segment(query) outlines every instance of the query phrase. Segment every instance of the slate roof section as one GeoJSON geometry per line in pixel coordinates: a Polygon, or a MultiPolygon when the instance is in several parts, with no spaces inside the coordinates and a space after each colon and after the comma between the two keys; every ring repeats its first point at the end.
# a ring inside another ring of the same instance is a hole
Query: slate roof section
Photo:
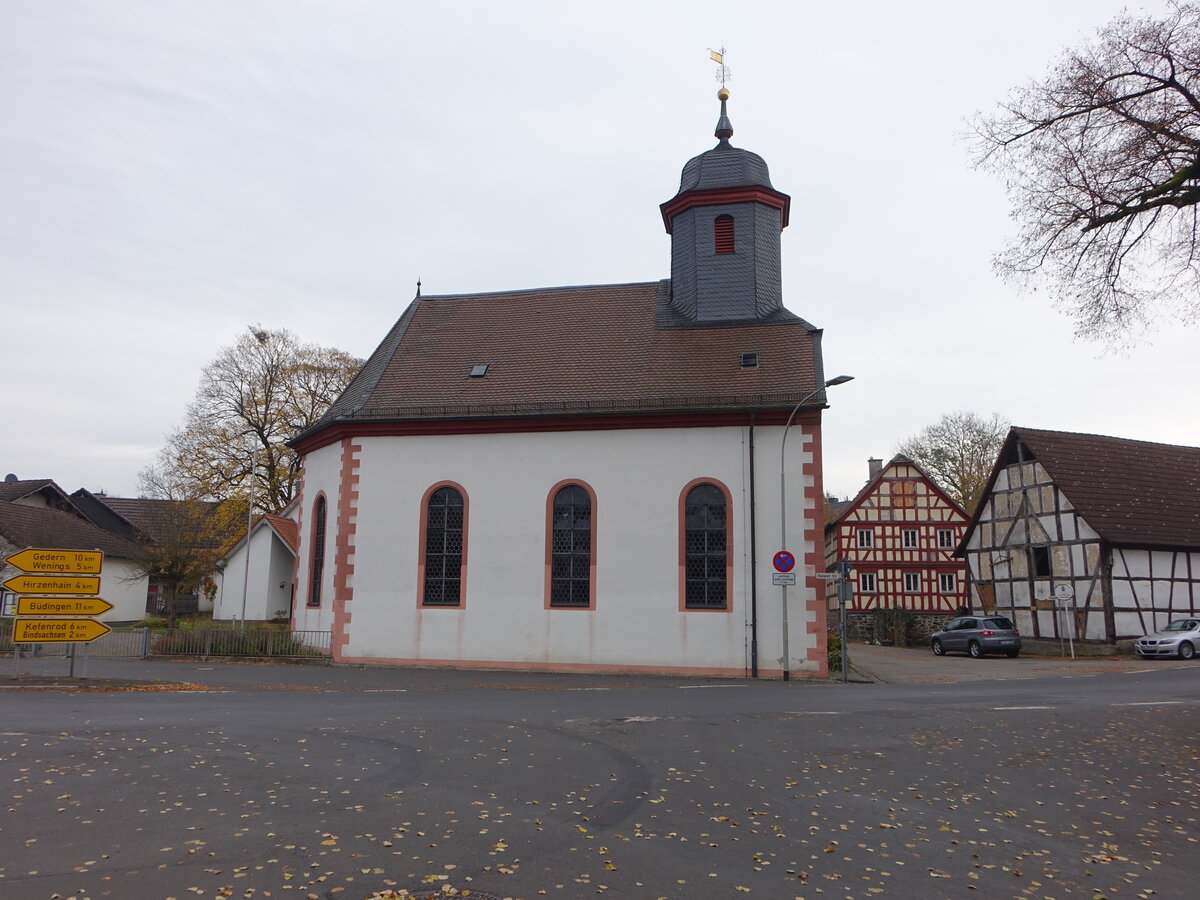
{"type": "Polygon", "coordinates": [[[81,488],[71,494],[71,498],[89,520],[101,528],[126,540],[137,541],[139,536],[136,526],[106,504],[107,496],[94,494],[86,489],[81,488]]]}
{"type": "Polygon", "coordinates": [[[715,147],[689,160],[682,170],[679,194],[695,190],[750,186],[772,187],[767,164],[761,156],[750,151],[735,147],[723,141],[715,147]]]}
{"type": "Polygon", "coordinates": [[[10,503],[0,503],[0,536],[15,548],[35,547],[53,549],[68,549],[99,550],[112,557],[130,559],[135,557],[136,549],[133,545],[81,518],[61,511],[10,503]]]}
{"type": "MultiPolygon", "coordinates": [[[[587,415],[789,408],[823,384],[819,330],[786,311],[767,320],[720,323],[720,327],[656,327],[668,281],[474,294],[424,296],[414,300],[329,412],[297,441],[339,421],[587,415]],[[759,353],[759,368],[741,368],[741,354],[752,351],[759,353]],[[486,377],[468,377],[473,366],[488,364],[486,377]]],[[[825,405],[823,390],[809,401],[814,408],[825,405]]]]}
{"type": "Polygon", "coordinates": [[[1039,430],[1013,426],[1001,452],[1001,465],[1015,462],[1015,439],[1024,443],[1087,522],[1108,542],[1137,546],[1189,548],[1200,548],[1200,447],[1178,446],[1098,435],[1039,430]]]}

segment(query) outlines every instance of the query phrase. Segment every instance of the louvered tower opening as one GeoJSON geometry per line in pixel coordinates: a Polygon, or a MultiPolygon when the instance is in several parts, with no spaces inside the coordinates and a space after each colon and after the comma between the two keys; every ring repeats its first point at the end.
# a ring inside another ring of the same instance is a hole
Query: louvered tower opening
{"type": "Polygon", "coordinates": [[[729,254],[734,252],[734,218],[729,215],[721,215],[715,218],[714,227],[715,254],[729,254]]]}

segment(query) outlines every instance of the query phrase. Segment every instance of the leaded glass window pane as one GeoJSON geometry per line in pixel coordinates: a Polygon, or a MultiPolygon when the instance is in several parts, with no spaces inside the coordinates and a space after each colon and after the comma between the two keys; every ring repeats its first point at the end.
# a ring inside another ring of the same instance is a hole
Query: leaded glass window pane
{"type": "Polygon", "coordinates": [[[324,496],[319,496],[314,505],[313,550],[312,548],[309,596],[307,606],[312,607],[320,607],[321,599],[326,538],[326,501],[324,496]]]}
{"type": "Polygon", "coordinates": [[[701,484],[692,489],[685,499],[685,603],[688,608],[725,608],[727,602],[726,533],[727,510],[724,493],[713,484],[701,484]]]}
{"type": "Polygon", "coordinates": [[[580,485],[567,485],[557,492],[553,500],[551,517],[553,530],[550,538],[551,550],[551,606],[586,607],[590,605],[590,585],[592,532],[592,508],[590,494],[580,485]]]}
{"type": "Polygon", "coordinates": [[[462,561],[464,506],[461,494],[455,488],[443,487],[435,491],[429,498],[426,519],[425,550],[424,604],[458,606],[461,600],[460,592],[462,561]]]}

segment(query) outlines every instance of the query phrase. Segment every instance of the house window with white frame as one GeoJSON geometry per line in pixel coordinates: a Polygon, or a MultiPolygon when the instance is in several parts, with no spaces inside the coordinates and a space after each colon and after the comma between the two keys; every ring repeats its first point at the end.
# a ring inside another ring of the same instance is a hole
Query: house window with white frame
{"type": "Polygon", "coordinates": [[[876,582],[876,574],[872,572],[861,572],[858,577],[858,585],[860,593],[875,593],[877,589],[876,582]]]}
{"type": "Polygon", "coordinates": [[[947,594],[957,593],[957,575],[951,572],[949,573],[939,573],[939,587],[940,593],[947,594]]]}
{"type": "Polygon", "coordinates": [[[921,575],[917,572],[904,572],[903,577],[904,592],[909,593],[919,593],[921,590],[921,575]]]}
{"type": "Polygon", "coordinates": [[[902,529],[902,545],[904,549],[915,549],[919,547],[919,531],[916,529],[902,529]]]}
{"type": "Polygon", "coordinates": [[[939,549],[954,549],[953,529],[939,529],[937,533],[939,549]]]}
{"type": "Polygon", "coordinates": [[[859,528],[857,531],[857,548],[873,548],[874,544],[873,535],[873,530],[868,528],[859,528]]]}

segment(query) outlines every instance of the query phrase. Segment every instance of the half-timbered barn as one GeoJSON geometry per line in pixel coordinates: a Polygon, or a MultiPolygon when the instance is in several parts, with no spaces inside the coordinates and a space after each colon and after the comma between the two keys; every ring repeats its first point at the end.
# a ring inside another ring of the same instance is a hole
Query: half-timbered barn
{"type": "MultiPolygon", "coordinates": [[[[967,601],[965,566],[953,553],[963,536],[968,519],[965,511],[912,460],[899,454],[885,464],[876,458],[869,461],[869,480],[859,493],[825,526],[826,565],[831,572],[839,562],[850,562],[852,590],[850,612],[899,609],[917,613],[952,614],[967,601]]],[[[830,605],[836,602],[836,587],[831,580],[829,590],[830,605]]]]}
{"type": "Polygon", "coordinates": [[[1027,636],[1114,642],[1156,630],[1174,617],[1200,614],[1200,448],[1167,445],[1113,437],[1013,427],[1006,438],[980,503],[958,552],[966,558],[973,597],[984,610],[1007,613],[1027,636]]]}
{"type": "Polygon", "coordinates": [[[722,91],[716,146],[686,163],[677,194],[658,208],[671,242],[670,278],[659,281],[433,296],[419,293],[326,416],[292,442],[303,459],[295,628],[333,631],[333,658],[344,662],[588,671],[646,671],[735,675],[822,675],[826,669],[822,560],[821,413],[826,400],[819,331],[783,306],[780,233],[788,222],[789,197],[773,189],[764,159],[729,143],[733,132],[722,91]],[[769,559],[782,545],[784,527],[794,539],[797,578],[790,592],[772,583],[769,559]],[[781,510],[780,472],[793,487],[781,510]],[[783,429],[794,420],[786,452],[783,429]]]}

